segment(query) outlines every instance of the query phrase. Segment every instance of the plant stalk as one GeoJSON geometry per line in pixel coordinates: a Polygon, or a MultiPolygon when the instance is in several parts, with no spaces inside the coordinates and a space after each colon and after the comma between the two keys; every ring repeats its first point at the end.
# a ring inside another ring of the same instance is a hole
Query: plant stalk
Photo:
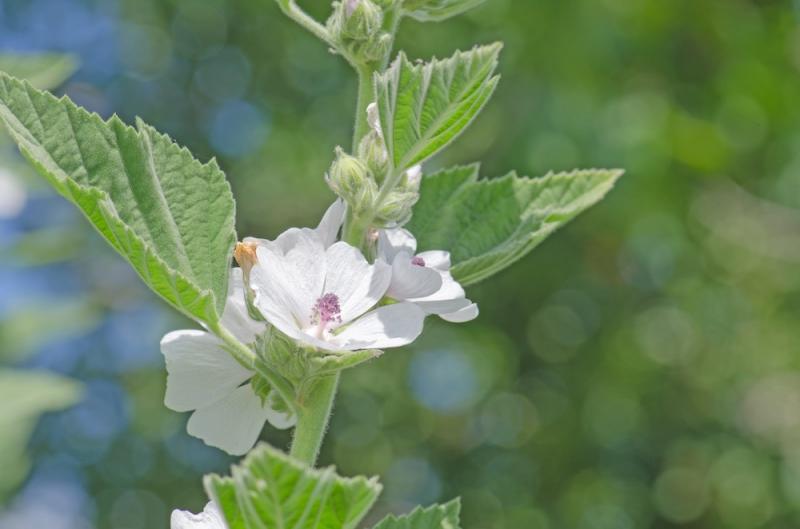
{"type": "Polygon", "coordinates": [[[373,67],[366,65],[355,67],[358,74],[358,92],[356,110],[354,134],[353,138],[352,147],[354,153],[357,149],[361,140],[369,131],[369,125],[367,119],[367,106],[374,101],[374,75],[376,71],[373,67]]]}
{"type": "MultiPolygon", "coordinates": [[[[313,467],[315,463],[327,429],[340,377],[339,373],[320,378],[312,387],[296,404],[297,420],[290,452],[291,456],[313,467]]],[[[352,150],[356,153],[360,141],[370,131],[367,119],[367,106],[373,102],[375,89],[374,80],[375,73],[386,68],[391,54],[390,49],[383,59],[369,64],[356,64],[350,61],[358,73],[358,92],[352,150]]],[[[374,210],[362,216],[354,215],[352,211],[348,211],[342,233],[342,239],[354,246],[366,251],[367,232],[374,217],[374,210]]],[[[337,48],[332,42],[326,28],[311,18],[297,6],[293,0],[277,0],[286,14],[334,48],[337,48]]],[[[384,28],[394,40],[402,14],[398,6],[387,11],[384,23],[384,28]]]]}
{"type": "Polygon", "coordinates": [[[294,435],[290,452],[291,456],[313,467],[316,461],[328,424],[332,410],[340,375],[336,374],[323,377],[316,382],[302,402],[297,402],[297,424],[294,431],[294,435]]]}

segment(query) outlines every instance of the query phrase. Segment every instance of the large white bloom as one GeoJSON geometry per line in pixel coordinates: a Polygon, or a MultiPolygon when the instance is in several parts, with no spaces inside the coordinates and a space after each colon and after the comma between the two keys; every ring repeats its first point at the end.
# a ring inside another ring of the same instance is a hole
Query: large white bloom
{"type": "Polygon", "coordinates": [[[227,529],[227,525],[224,520],[222,515],[214,503],[209,502],[202,513],[194,514],[187,511],[173,510],[171,517],[170,529],[227,529]]]}
{"type": "Polygon", "coordinates": [[[392,279],[392,268],[380,259],[373,264],[368,263],[359,250],[344,242],[331,243],[324,233],[337,233],[337,226],[327,230],[291,229],[283,233],[274,241],[262,241],[257,248],[257,262],[250,271],[250,286],[255,295],[254,304],[271,324],[290,337],[311,346],[330,351],[341,351],[398,347],[414,341],[422,331],[425,312],[412,303],[399,303],[375,308],[385,295],[392,279]]]}
{"type": "MultiPolygon", "coordinates": [[[[254,373],[240,365],[223,347],[223,342],[210,332],[196,330],[180,330],[169,333],[162,339],[161,350],[165,357],[168,374],[165,405],[177,412],[194,411],[187,425],[188,433],[201,439],[207,444],[221,449],[233,455],[244,455],[254,445],[266,421],[281,430],[294,425],[294,417],[274,410],[257,395],[249,382],[254,373]]],[[[232,270],[227,301],[220,324],[244,344],[252,343],[265,329],[265,324],[249,317],[245,302],[241,270],[237,268],[232,270]]]]}
{"type": "Polygon", "coordinates": [[[411,302],[419,306],[428,314],[435,314],[450,322],[465,322],[477,318],[479,311],[477,305],[466,298],[465,290],[452,276],[450,272],[451,261],[449,251],[428,251],[416,254],[417,241],[409,231],[401,228],[381,230],[378,241],[378,256],[392,265],[392,281],[386,295],[395,300],[411,302]]]}

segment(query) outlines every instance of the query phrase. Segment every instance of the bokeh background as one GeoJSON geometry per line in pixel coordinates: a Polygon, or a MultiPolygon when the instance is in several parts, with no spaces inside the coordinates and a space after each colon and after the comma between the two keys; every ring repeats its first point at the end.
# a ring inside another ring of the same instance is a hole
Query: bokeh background
{"type": "MultiPolygon", "coordinates": [[[[488,177],[514,170],[533,176],[576,167],[624,167],[628,174],[608,198],[516,265],[468,292],[483,308],[478,321],[457,327],[430,321],[424,340],[347,374],[321,460],[345,474],[378,474],[386,487],[375,515],[462,495],[464,529],[794,528],[800,524],[800,8],[789,0],[488,0],[483,8],[438,26],[405,21],[398,43],[413,57],[447,56],[456,48],[503,39],[502,81],[496,96],[470,131],[428,168],[480,160],[488,177]]],[[[224,472],[232,459],[185,434],[186,415],[169,412],[162,403],[166,375],[157,343],[164,332],[189,325],[154,297],[70,205],[47,190],[5,144],[0,165],[0,360],[18,373],[54,373],[81,383],[77,405],[44,416],[26,442],[31,471],[22,483],[1,472],[0,529],[165,529],[172,507],[201,509],[205,501],[200,478],[205,472],[224,472]]],[[[321,179],[336,145],[349,146],[356,80],[344,63],[282,16],[272,0],[0,0],[0,52],[67,52],[77,60],[78,70],[57,90],[105,116],[115,112],[129,122],[138,115],[190,148],[201,159],[217,156],[236,192],[239,234],[272,237],[288,226],[314,224],[332,197],[321,179]]],[[[2,382],[4,392],[33,398],[39,389],[2,382]]],[[[306,0],[307,8],[322,19],[329,9],[328,0],[306,0]]],[[[267,430],[263,438],[283,448],[288,436],[267,430]]],[[[19,423],[0,424],[0,437],[9,436],[19,423]]]]}

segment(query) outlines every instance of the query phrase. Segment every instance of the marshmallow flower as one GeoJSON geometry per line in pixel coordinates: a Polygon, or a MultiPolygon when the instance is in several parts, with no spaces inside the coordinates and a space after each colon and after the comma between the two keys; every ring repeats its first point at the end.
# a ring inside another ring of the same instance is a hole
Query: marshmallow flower
{"type": "Polygon", "coordinates": [[[256,250],[257,262],[250,271],[250,287],[254,294],[254,304],[269,323],[291,338],[308,346],[332,352],[399,347],[413,342],[422,331],[425,312],[412,303],[397,303],[375,308],[384,297],[392,280],[392,267],[379,259],[373,264],[368,263],[359,250],[344,242],[332,242],[331,233],[335,236],[339,226],[332,217],[330,227],[325,221],[315,230],[293,228],[283,233],[274,241],[260,241],[256,250]]]}
{"type": "MultiPolygon", "coordinates": [[[[243,455],[253,447],[266,421],[282,430],[293,426],[295,417],[274,410],[255,393],[249,381],[254,373],[243,367],[224,349],[222,340],[209,332],[197,330],[180,330],[169,333],[162,339],[161,350],[165,357],[168,375],[165,403],[168,408],[179,412],[194,411],[187,425],[188,433],[203,440],[208,445],[222,449],[232,455],[243,455]]],[[[220,324],[244,344],[253,343],[258,335],[265,331],[265,324],[249,317],[245,301],[241,269],[233,269],[229,283],[229,293],[220,324]]]]}
{"type": "Polygon", "coordinates": [[[464,289],[452,276],[450,272],[451,263],[449,251],[428,251],[416,254],[417,241],[409,231],[401,228],[381,230],[378,241],[378,258],[392,264],[392,280],[386,295],[394,300],[410,302],[418,306],[428,314],[434,314],[449,322],[460,323],[475,319],[479,312],[477,305],[466,298],[464,289]]]}
{"type": "Polygon", "coordinates": [[[209,502],[202,513],[198,514],[193,514],[189,512],[176,510],[172,512],[171,519],[170,529],[228,529],[222,515],[214,503],[209,502]]]}

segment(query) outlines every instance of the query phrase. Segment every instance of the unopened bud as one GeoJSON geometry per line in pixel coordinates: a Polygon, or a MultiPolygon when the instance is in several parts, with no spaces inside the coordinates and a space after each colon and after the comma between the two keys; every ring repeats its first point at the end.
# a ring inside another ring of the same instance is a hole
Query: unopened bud
{"type": "Polygon", "coordinates": [[[377,194],[377,186],[370,174],[369,169],[361,160],[344,152],[341,148],[336,148],[336,158],[326,176],[327,183],[334,192],[347,202],[350,207],[357,211],[361,211],[370,207],[377,194]]]}
{"type": "Polygon", "coordinates": [[[381,32],[359,45],[357,57],[366,62],[373,62],[382,61],[391,51],[393,40],[392,36],[386,32],[381,32]]]}
{"type": "Polygon", "coordinates": [[[383,10],[371,0],[345,0],[340,7],[341,14],[340,37],[357,40],[364,40],[368,39],[374,35],[381,29],[383,22],[383,10]]]}
{"type": "Polygon", "coordinates": [[[385,147],[384,140],[373,131],[371,131],[362,139],[359,145],[359,156],[366,164],[369,169],[375,176],[378,181],[382,181],[388,166],[388,153],[385,147]]]}
{"type": "Polygon", "coordinates": [[[413,207],[419,199],[419,194],[415,192],[405,191],[392,191],[377,211],[377,215],[378,219],[388,226],[405,224],[411,217],[413,207]]]}

